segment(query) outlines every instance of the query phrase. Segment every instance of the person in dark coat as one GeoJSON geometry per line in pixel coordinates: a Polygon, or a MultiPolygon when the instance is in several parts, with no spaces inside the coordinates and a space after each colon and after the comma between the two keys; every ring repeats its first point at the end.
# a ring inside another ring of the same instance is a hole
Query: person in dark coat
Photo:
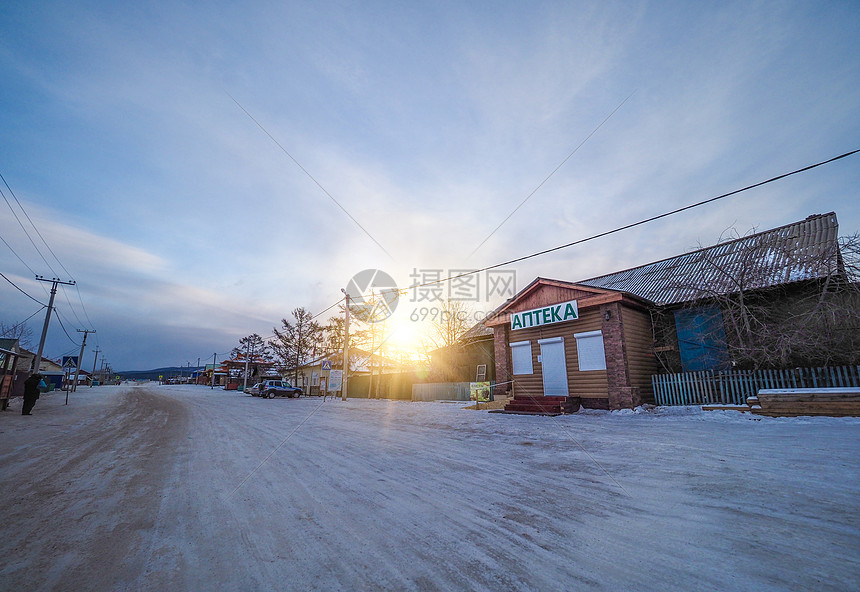
{"type": "Polygon", "coordinates": [[[24,389],[22,413],[24,415],[31,415],[31,411],[39,397],[39,385],[42,379],[41,374],[35,373],[26,380],[24,384],[24,389]]]}

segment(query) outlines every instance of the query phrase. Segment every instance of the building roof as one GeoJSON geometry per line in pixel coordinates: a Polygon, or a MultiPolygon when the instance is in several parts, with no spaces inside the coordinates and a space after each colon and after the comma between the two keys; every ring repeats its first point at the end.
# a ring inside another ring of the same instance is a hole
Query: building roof
{"type": "Polygon", "coordinates": [[[674,304],[698,299],[711,294],[727,294],[822,278],[840,272],[841,263],[838,246],[838,224],[835,212],[810,216],[804,220],[770,230],[728,241],[678,256],[617,272],[577,282],[582,285],[627,292],[641,297],[660,305],[674,304]]]}
{"type": "Polygon", "coordinates": [[[492,328],[485,326],[483,321],[480,321],[467,330],[459,339],[459,342],[463,343],[476,340],[481,338],[492,337],[494,333],[492,328]]]}
{"type": "Polygon", "coordinates": [[[14,350],[15,346],[18,345],[18,339],[12,338],[0,338],[0,348],[7,350],[14,350]]]}

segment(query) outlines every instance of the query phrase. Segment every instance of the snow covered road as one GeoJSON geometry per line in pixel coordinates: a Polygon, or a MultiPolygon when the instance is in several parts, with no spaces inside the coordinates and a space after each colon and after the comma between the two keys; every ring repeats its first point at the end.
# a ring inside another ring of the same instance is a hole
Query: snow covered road
{"type": "Polygon", "coordinates": [[[82,389],[65,407],[62,393],[42,397],[30,417],[20,416],[20,401],[0,417],[0,495],[4,501],[0,537],[0,588],[28,590],[780,590],[857,590],[860,584],[860,420],[852,418],[752,418],[726,412],[583,413],[555,418],[501,415],[462,410],[458,404],[355,400],[286,399],[264,400],[216,388],[145,386],[82,389]]]}

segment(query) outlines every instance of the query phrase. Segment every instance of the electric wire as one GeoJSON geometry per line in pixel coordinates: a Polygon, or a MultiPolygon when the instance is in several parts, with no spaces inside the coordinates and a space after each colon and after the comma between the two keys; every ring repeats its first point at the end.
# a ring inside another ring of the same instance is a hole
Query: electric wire
{"type": "Polygon", "coordinates": [[[22,325],[46,308],[46,305],[42,305],[40,309],[39,309],[35,312],[22,321],[16,324],[16,326],[18,326],[22,325]]]}
{"type": "Polygon", "coordinates": [[[554,169],[518,204],[472,251],[468,256],[467,259],[471,258],[520,208],[569,160],[587,142],[637,91],[635,90],[627,97],[595,127],[565,159],[554,169]]]}
{"type": "Polygon", "coordinates": [[[22,229],[30,242],[43,261],[55,276],[59,275],[53,268],[44,256],[32,238],[29,232],[23,224],[2,189],[0,187],[0,196],[2,196],[19,225],[22,229]]]}
{"type": "MultiPolygon", "coordinates": [[[[58,257],[30,217],[23,205],[1,172],[0,173],[0,178],[14,200],[42,242],[59,265],[66,273],[71,280],[75,280],[73,276],[58,257]]],[[[3,197],[19,224],[36,250],[39,255],[55,276],[59,275],[50,264],[35,243],[27,230],[21,221],[2,189],[0,189],[0,193],[3,197]]],[[[82,310],[89,323],[87,326],[94,326],[88,315],[76,281],[75,284],[82,310]]],[[[85,325],[78,316],[63,286],[63,294],[73,314],[80,325],[85,325]]],[[[12,248],[4,238],[3,241],[15,255],[34,275],[38,275],[12,248]]],[[[43,285],[43,289],[47,291],[43,285]]]]}
{"type": "MultiPolygon", "coordinates": [[[[88,326],[93,328],[94,325],[89,317],[83,301],[81,293],[76,281],[75,286],[79,301],[81,305],[84,315],[88,322],[88,326]]],[[[98,344],[98,339],[96,339],[96,344],[98,344]]]]}
{"type": "MultiPolygon", "coordinates": [[[[564,244],[482,268],[436,280],[414,284],[406,288],[384,289],[380,290],[379,295],[396,291],[399,295],[406,295],[411,290],[418,288],[447,282],[530,259],[614,234],[695,208],[765,185],[860,153],[860,148],[826,160],[815,163],[735,190],[669,211],[564,244]]],[[[344,297],[337,301],[312,317],[311,321],[344,301],[344,297]]],[[[278,336],[275,334],[262,339],[270,342],[278,336]]]]}
{"type": "Polygon", "coordinates": [[[34,276],[38,275],[18,254],[6,240],[0,235],[0,240],[4,243],[15,256],[34,276]]]}
{"type": "MultiPolygon", "coordinates": [[[[405,295],[410,290],[421,287],[447,282],[516,263],[587,242],[639,226],[723,199],[756,188],[851,156],[860,153],[860,148],[823,161],[786,173],[713,197],[644,219],[558,246],[471,271],[443,278],[422,283],[417,283],[402,289],[395,289],[399,293],[405,295]]],[[[391,292],[396,291],[393,289],[383,290],[379,293],[391,292]]]]}
{"type": "Polygon", "coordinates": [[[71,342],[77,346],[81,345],[78,343],[71,337],[66,329],[58,310],[54,307],[54,312],[61,327],[63,331],[71,342]]]}
{"type": "Polygon", "coordinates": [[[29,294],[17,285],[4,274],[1,271],[0,274],[4,279],[14,287],[23,294],[32,300],[42,305],[43,307],[48,305],[41,302],[29,294]]]}
{"type": "Polygon", "coordinates": [[[80,319],[77,314],[69,298],[64,285],[59,283],[64,298],[77,322],[78,322],[78,326],[84,326],[84,323],[80,319]]]}
{"type": "Polygon", "coordinates": [[[230,93],[225,90],[224,92],[280,149],[315,185],[339,208],[387,255],[394,261],[394,258],[377,239],[373,237],[367,229],[362,226],[360,222],[347,211],[345,207],[314,178],[307,169],[306,169],[285,149],[282,144],[259,123],[230,93]]]}
{"type": "MultiPolygon", "coordinates": [[[[1,172],[0,173],[0,177],[21,210],[45,246],[60,266],[66,273],[70,279],[75,279],[72,275],[65,267],[56,255],[41,233],[31,219],[1,172]]],[[[50,265],[47,266],[53,271],[50,265]]]]}

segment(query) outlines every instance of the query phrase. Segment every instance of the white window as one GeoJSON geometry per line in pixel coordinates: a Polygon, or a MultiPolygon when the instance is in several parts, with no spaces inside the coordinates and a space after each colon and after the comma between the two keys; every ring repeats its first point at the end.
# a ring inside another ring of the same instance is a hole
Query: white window
{"type": "Polygon", "coordinates": [[[512,371],[514,375],[533,374],[532,356],[531,349],[531,343],[528,341],[523,341],[519,342],[510,343],[512,355],[512,371]]]}
{"type": "Polygon", "coordinates": [[[486,381],[486,364],[477,365],[476,382],[482,382],[486,381]]]}
{"type": "Polygon", "coordinates": [[[579,368],[580,371],[606,370],[606,365],[603,339],[601,331],[592,331],[590,332],[580,333],[573,335],[576,339],[579,368]]]}

